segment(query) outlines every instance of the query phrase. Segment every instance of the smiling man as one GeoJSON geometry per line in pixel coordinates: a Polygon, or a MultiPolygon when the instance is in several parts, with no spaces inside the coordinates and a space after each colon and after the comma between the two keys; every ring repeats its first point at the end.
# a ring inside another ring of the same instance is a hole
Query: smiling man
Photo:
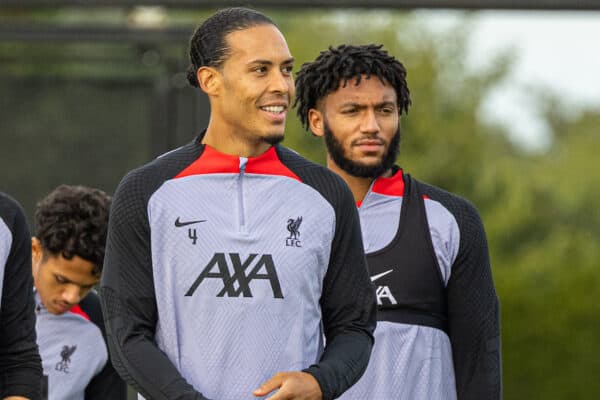
{"type": "Polygon", "coordinates": [[[304,64],[297,76],[297,96],[298,114],[305,127],[326,140],[327,165],[348,183],[358,207],[363,238],[372,280],[377,285],[378,321],[372,357],[366,372],[359,382],[341,397],[346,400],[380,399],[409,400],[500,400],[501,394],[499,308],[491,272],[485,233],[479,215],[471,203],[453,194],[414,179],[395,164],[399,151],[401,114],[408,111],[410,100],[405,67],[378,45],[349,46],[342,45],[324,51],[312,62],[304,64]]]}
{"type": "Polygon", "coordinates": [[[36,236],[31,239],[33,280],[35,288],[36,309],[37,319],[36,324],[37,340],[44,370],[43,389],[43,399],[54,400],[68,399],[75,400],[107,399],[124,400],[126,396],[126,386],[114,369],[109,359],[104,337],[104,326],[98,296],[92,289],[99,281],[103,264],[110,198],[101,190],[80,186],[61,185],[38,203],[35,214],[36,236]]]}
{"type": "Polygon", "coordinates": [[[231,8],[218,11],[201,25],[191,39],[189,81],[209,96],[211,111],[208,127],[193,141],[128,174],[117,188],[111,213],[102,294],[111,352],[117,360],[118,371],[144,396],[155,400],[196,399],[236,400],[268,396],[272,400],[294,399],[315,400],[336,398],[358,379],[368,364],[375,321],[375,293],[368,276],[356,209],[347,186],[332,172],[277,144],[283,139],[285,122],[294,93],[293,60],[283,35],[268,17],[247,8],[231,8]]]}

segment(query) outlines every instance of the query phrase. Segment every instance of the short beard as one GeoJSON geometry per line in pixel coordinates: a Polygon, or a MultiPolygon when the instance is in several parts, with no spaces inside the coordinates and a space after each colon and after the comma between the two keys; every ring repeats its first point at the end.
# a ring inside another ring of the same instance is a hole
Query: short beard
{"type": "Polygon", "coordinates": [[[268,144],[273,146],[282,142],[284,138],[284,134],[274,134],[263,137],[262,136],[262,141],[268,144]]]}
{"type": "Polygon", "coordinates": [[[343,144],[335,138],[335,137],[326,121],[324,121],[324,134],[327,150],[334,163],[344,171],[353,176],[364,178],[377,178],[393,167],[399,153],[400,147],[400,143],[401,131],[399,126],[391,141],[387,152],[382,159],[380,163],[373,165],[367,165],[351,160],[345,156],[344,151],[343,144]]]}

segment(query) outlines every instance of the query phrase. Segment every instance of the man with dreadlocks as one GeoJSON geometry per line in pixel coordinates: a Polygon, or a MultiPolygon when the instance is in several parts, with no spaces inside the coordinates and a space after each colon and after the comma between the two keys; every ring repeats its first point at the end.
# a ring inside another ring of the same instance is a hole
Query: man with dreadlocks
{"type": "Polygon", "coordinates": [[[498,302],[492,279],[485,233],[477,211],[468,201],[438,188],[416,180],[394,164],[399,151],[401,114],[411,105],[404,66],[378,45],[351,46],[342,45],[322,52],[315,61],[303,65],[296,79],[296,106],[301,122],[317,136],[324,137],[327,149],[327,165],[344,179],[353,193],[359,212],[364,244],[372,280],[377,285],[378,321],[372,358],[362,379],[340,398],[346,399],[415,400],[501,399],[501,383],[499,317],[498,302]]]}

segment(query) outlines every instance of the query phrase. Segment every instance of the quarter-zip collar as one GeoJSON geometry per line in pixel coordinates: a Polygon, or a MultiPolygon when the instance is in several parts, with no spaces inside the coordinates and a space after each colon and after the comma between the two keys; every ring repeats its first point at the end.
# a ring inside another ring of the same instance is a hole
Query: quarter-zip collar
{"type": "Polygon", "coordinates": [[[223,173],[227,173],[238,174],[242,172],[242,166],[243,164],[245,174],[278,175],[285,176],[300,181],[300,178],[280,161],[276,150],[276,146],[272,146],[262,154],[256,157],[243,157],[222,153],[208,145],[204,145],[203,151],[199,158],[178,174],[174,178],[180,178],[192,175],[223,173]]]}

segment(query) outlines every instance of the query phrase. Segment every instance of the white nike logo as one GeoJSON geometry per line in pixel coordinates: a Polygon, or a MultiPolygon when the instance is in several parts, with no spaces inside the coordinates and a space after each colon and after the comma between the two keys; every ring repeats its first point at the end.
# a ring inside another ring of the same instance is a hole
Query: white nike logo
{"type": "Polygon", "coordinates": [[[373,282],[378,279],[392,272],[394,270],[392,269],[389,270],[384,272],[373,276],[370,278],[372,282],[373,282]]]}

